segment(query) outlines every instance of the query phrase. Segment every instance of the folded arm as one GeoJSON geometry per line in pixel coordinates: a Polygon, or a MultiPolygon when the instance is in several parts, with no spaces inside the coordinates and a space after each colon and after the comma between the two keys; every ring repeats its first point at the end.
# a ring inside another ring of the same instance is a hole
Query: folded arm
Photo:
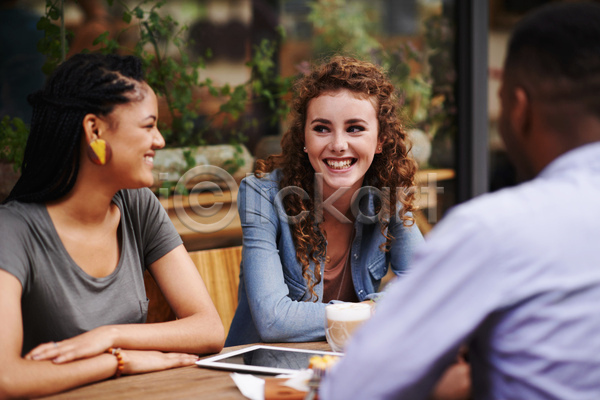
{"type": "Polygon", "coordinates": [[[20,300],[22,289],[20,282],[12,275],[0,269],[0,318],[3,322],[0,326],[0,398],[33,397],[60,391],[73,387],[110,377],[115,373],[117,365],[116,357],[106,354],[65,365],[56,365],[50,361],[40,362],[23,359],[20,355],[23,337],[20,300]]]}
{"type": "Polygon", "coordinates": [[[61,341],[57,346],[51,343],[42,344],[27,354],[25,358],[35,360],[53,360],[58,363],[71,361],[100,354],[110,347],[139,350],[173,351],[200,354],[215,353],[222,349],[224,340],[224,330],[218,314],[209,296],[203,281],[184,247],[181,245],[176,248],[152,264],[149,268],[162,292],[178,318],[174,321],[151,324],[131,324],[102,326],[72,338],[61,341]]]}

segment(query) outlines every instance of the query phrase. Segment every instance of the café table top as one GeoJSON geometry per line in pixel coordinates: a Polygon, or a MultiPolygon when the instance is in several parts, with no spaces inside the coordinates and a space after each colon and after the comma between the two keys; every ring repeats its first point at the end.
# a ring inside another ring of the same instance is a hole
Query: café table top
{"type": "MultiPolygon", "coordinates": [[[[242,400],[246,399],[241,393],[230,376],[231,371],[203,368],[196,366],[178,368],[137,375],[123,376],[117,379],[111,379],[76,388],[59,394],[43,397],[44,400],[86,399],[91,400],[138,399],[151,400],[196,399],[233,400],[242,400]]],[[[326,341],[321,342],[285,343],[256,343],[267,345],[325,351],[331,350],[326,341]]],[[[221,354],[247,347],[251,345],[224,348],[221,354]]]]}

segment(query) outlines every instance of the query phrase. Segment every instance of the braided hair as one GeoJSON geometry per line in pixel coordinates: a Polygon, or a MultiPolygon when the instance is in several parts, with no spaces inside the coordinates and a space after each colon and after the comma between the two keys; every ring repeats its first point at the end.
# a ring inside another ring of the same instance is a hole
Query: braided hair
{"type": "Polygon", "coordinates": [[[25,150],[21,171],[21,176],[5,201],[18,200],[24,202],[48,202],[64,196],[73,188],[78,175],[80,160],[80,145],[83,132],[83,118],[90,113],[102,116],[110,114],[116,105],[127,103],[132,99],[126,95],[136,89],[136,82],[143,82],[143,72],[141,60],[133,56],[90,54],[77,54],[60,65],[47,81],[43,89],[30,95],[27,99],[33,108],[31,127],[25,150]]]}

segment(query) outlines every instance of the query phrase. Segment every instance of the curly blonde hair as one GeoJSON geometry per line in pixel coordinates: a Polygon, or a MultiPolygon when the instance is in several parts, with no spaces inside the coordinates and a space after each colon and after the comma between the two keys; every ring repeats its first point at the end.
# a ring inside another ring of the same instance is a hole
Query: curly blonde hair
{"type": "MultiPolygon", "coordinates": [[[[281,142],[282,152],[277,155],[271,155],[265,160],[258,160],[255,175],[259,178],[279,167],[283,171],[279,189],[291,186],[300,187],[309,194],[308,199],[303,199],[299,196],[291,195],[285,197],[284,204],[288,215],[298,215],[305,210],[307,216],[291,227],[296,249],[296,257],[302,266],[302,273],[311,294],[318,301],[314,288],[321,280],[321,261],[326,260],[326,237],[315,219],[314,180],[315,172],[303,148],[305,144],[305,127],[309,102],[323,93],[346,89],[365,99],[369,99],[375,104],[379,127],[378,137],[381,144],[381,153],[376,155],[364,178],[364,185],[380,188],[413,188],[417,165],[409,155],[410,143],[400,121],[397,99],[393,85],[378,66],[351,57],[335,56],[325,63],[315,68],[295,84],[295,96],[292,107],[292,122],[288,131],[284,134],[281,142]],[[314,277],[310,270],[310,259],[315,263],[314,277]]],[[[378,216],[385,242],[380,246],[382,251],[388,251],[393,238],[387,231],[391,216],[398,216],[405,225],[413,224],[415,220],[407,214],[415,210],[413,192],[391,190],[389,198],[382,200],[378,210],[378,216]],[[398,201],[403,205],[399,210],[395,209],[398,201]]]]}

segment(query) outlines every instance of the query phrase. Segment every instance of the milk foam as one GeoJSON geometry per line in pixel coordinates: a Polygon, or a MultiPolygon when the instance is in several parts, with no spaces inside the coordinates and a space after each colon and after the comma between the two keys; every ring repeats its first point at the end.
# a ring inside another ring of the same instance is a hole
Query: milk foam
{"type": "Polygon", "coordinates": [[[328,320],[335,321],[359,321],[368,319],[371,315],[371,307],[369,304],[361,303],[337,303],[326,306],[326,316],[328,320]]]}

